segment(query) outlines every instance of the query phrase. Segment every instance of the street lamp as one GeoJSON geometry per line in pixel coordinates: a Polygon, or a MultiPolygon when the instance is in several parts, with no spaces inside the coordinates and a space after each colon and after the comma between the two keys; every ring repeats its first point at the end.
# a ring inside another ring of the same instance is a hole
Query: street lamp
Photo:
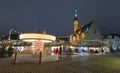
{"type": "Polygon", "coordinates": [[[10,40],[11,33],[13,30],[14,29],[10,29],[9,33],[8,40],[10,40]]]}

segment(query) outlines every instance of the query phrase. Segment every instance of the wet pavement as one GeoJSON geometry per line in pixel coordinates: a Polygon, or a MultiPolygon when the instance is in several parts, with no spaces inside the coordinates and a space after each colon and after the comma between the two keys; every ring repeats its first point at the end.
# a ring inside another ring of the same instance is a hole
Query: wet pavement
{"type": "Polygon", "coordinates": [[[47,62],[39,64],[13,64],[12,58],[1,58],[0,61],[0,73],[120,73],[120,65],[119,61],[120,63],[120,59],[119,57],[115,57],[110,55],[94,55],[84,56],[75,55],[71,56],[59,59],[59,61],[53,62],[47,62]]]}

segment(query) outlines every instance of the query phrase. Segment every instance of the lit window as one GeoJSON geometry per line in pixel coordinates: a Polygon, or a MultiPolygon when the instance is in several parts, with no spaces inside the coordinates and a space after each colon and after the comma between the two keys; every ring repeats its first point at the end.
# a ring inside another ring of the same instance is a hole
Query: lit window
{"type": "Polygon", "coordinates": [[[87,33],[88,32],[88,28],[86,28],[85,32],[87,33]]]}

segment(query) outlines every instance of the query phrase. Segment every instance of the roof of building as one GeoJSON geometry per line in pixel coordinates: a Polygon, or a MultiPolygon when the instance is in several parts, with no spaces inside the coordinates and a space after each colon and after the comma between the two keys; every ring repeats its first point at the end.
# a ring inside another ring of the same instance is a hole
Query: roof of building
{"type": "Polygon", "coordinates": [[[112,39],[116,36],[118,36],[120,39],[120,34],[115,34],[112,33],[108,34],[104,34],[103,37],[104,39],[107,38],[111,37],[112,39]]]}
{"type": "Polygon", "coordinates": [[[116,34],[110,33],[112,34],[108,34],[109,37],[111,35],[113,39],[116,35],[117,36],[120,38],[120,34],[116,34]]]}
{"type": "Polygon", "coordinates": [[[94,24],[94,21],[92,21],[83,26],[83,29],[88,28],[92,25],[93,22],[94,24]]]}
{"type": "Polygon", "coordinates": [[[94,22],[95,21],[92,21],[82,27],[80,27],[75,31],[74,36],[76,34],[80,34],[85,32],[87,28],[90,28],[91,26],[94,22]]]}

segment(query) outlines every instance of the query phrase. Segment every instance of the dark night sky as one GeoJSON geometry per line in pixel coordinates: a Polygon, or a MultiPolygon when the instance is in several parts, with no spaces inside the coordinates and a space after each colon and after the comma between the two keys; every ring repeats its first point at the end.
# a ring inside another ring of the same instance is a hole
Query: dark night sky
{"type": "Polygon", "coordinates": [[[120,0],[1,0],[0,3],[0,34],[8,34],[10,29],[12,28],[15,30],[22,32],[32,32],[36,30],[37,31],[42,31],[46,30],[47,33],[50,33],[56,35],[70,35],[72,32],[73,34],[73,23],[74,13],[74,9],[78,9],[79,27],[81,24],[85,24],[90,22],[93,17],[102,33],[120,33],[120,0]]]}

